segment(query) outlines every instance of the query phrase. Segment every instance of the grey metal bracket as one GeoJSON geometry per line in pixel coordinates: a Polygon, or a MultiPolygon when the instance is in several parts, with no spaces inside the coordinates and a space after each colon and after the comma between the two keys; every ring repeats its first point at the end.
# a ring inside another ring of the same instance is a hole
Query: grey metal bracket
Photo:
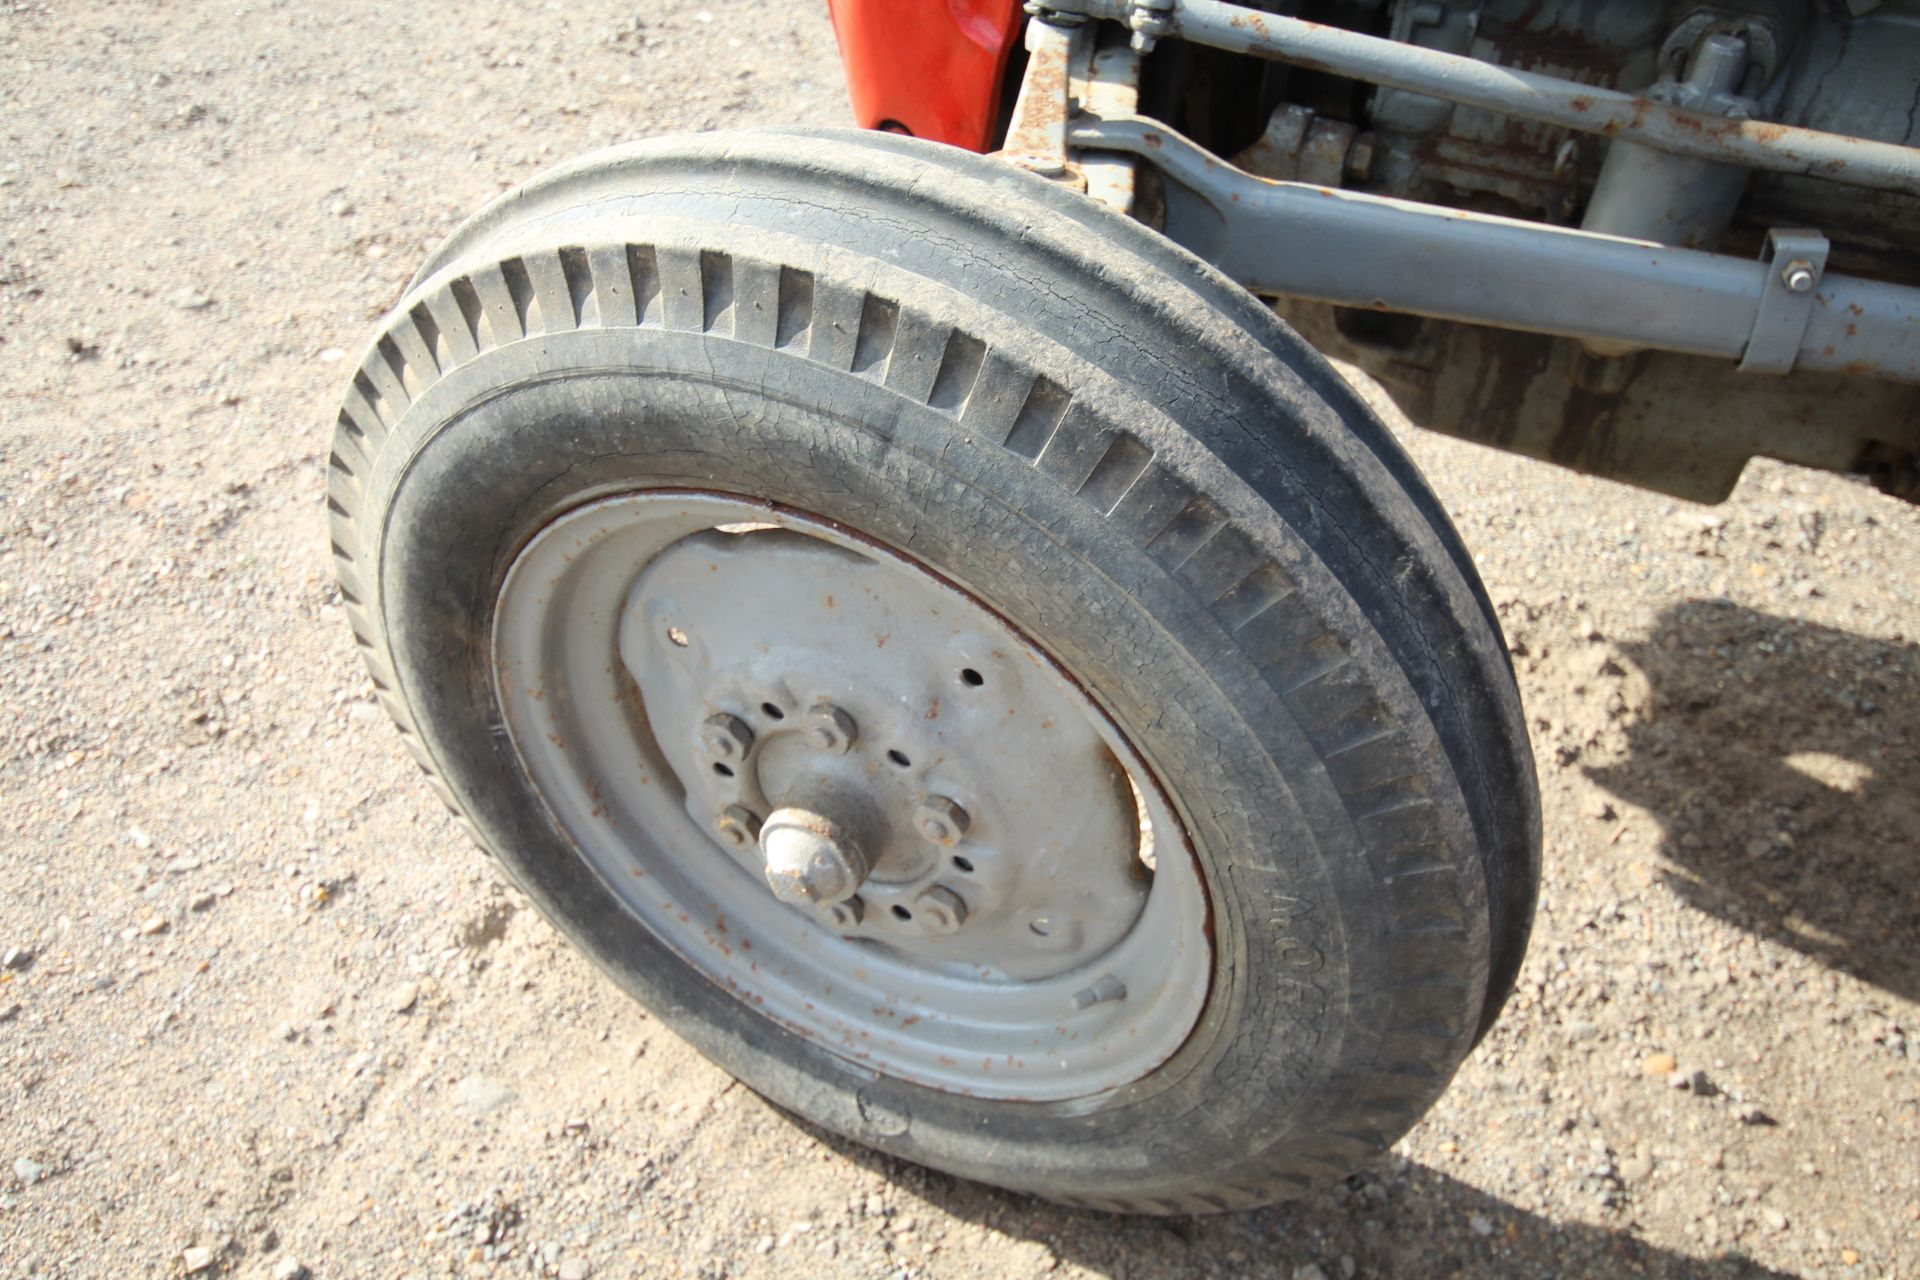
{"type": "Polygon", "coordinates": [[[1072,110],[1072,82],[1074,65],[1090,46],[1090,24],[1078,16],[1057,16],[1050,13],[1027,22],[1025,33],[1028,65],[1018,91],[1001,156],[1007,162],[1049,178],[1070,179],[1065,129],[1072,110]]]}
{"type": "Polygon", "coordinates": [[[1793,370],[1816,306],[1822,302],[1818,290],[1825,271],[1830,242],[1817,231],[1809,229],[1772,229],[1761,257],[1767,268],[1763,292],[1739,370],[1748,373],[1785,374],[1793,370]]]}
{"type": "Polygon", "coordinates": [[[1138,107],[1142,58],[1126,38],[1080,18],[1042,9],[1028,22],[1024,41],[1030,55],[1017,94],[1004,145],[998,155],[1005,162],[1074,188],[1123,213],[1132,210],[1136,159],[1127,153],[1108,150],[1091,153],[1068,150],[1068,123],[1080,110],[1102,115],[1130,116],[1138,107]]]}
{"type": "Polygon", "coordinates": [[[1123,151],[1145,158],[1167,179],[1164,233],[1255,293],[1318,299],[1342,306],[1404,313],[1571,337],[1585,342],[1749,361],[1754,371],[1823,371],[1920,383],[1920,289],[1825,272],[1825,241],[1815,232],[1776,232],[1779,253],[1766,262],[1296,182],[1270,181],[1239,171],[1159,122],[1143,118],[1103,120],[1083,113],[1068,120],[1066,144],[1076,152],[1123,151]]]}
{"type": "MultiPolygon", "coordinates": [[[[1138,109],[1142,57],[1127,40],[1102,37],[1091,53],[1084,82],[1078,86],[1077,108],[1101,117],[1130,116],[1138,109]]],[[[1132,154],[1114,151],[1075,151],[1070,152],[1070,163],[1084,175],[1088,196],[1121,212],[1132,212],[1135,195],[1137,162],[1132,154]]]]}

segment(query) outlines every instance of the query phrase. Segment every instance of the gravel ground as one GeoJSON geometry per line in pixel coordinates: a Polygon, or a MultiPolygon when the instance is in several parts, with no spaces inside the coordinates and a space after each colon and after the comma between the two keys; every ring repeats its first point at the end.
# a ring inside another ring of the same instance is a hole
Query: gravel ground
{"type": "Polygon", "coordinates": [[[887,1161],[813,1131],[740,1089],[620,996],[489,875],[409,768],[349,645],[326,555],[322,466],[342,372],[425,249],[486,197],[557,158],[619,139],[687,128],[846,117],[820,4],[613,5],[599,0],[439,11],[381,0],[305,4],[70,2],[0,7],[0,869],[0,1277],[47,1276],[1038,1276],[1912,1276],[1920,1272],[1920,892],[1915,867],[1920,514],[1846,480],[1757,463],[1730,504],[1700,509],[1416,433],[1408,442],[1458,519],[1501,608],[1530,710],[1547,804],[1547,880],[1535,943],[1513,1005],[1439,1106],[1382,1167],[1306,1202],[1220,1218],[1133,1222],[1068,1212],[887,1161]]]}

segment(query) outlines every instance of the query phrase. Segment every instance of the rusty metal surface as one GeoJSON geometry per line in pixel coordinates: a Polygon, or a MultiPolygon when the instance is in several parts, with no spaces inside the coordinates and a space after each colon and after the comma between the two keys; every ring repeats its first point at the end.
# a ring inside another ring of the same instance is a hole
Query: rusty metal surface
{"type": "MultiPolygon", "coordinates": [[[[1316,298],[1354,307],[1459,320],[1611,344],[1738,359],[1746,353],[1760,320],[1771,266],[1745,259],[1304,184],[1269,181],[1232,169],[1175,132],[1149,120],[1075,120],[1068,130],[1074,146],[1115,148],[1146,156],[1190,196],[1180,209],[1171,204],[1166,232],[1256,293],[1316,298]]],[[[1808,293],[1810,309],[1793,367],[1920,382],[1920,290],[1829,274],[1808,293]]]]}
{"type": "Polygon", "coordinates": [[[1326,119],[1296,104],[1283,103],[1272,112],[1266,131],[1249,147],[1232,157],[1234,167],[1262,177],[1331,186],[1344,185],[1359,132],[1356,126],[1342,121],[1326,119]]]}
{"type": "MultiPolygon", "coordinates": [[[[1580,85],[1556,78],[1212,0],[1177,0],[1169,16],[1173,34],[1190,41],[1607,137],[1630,137],[1636,143],[1672,153],[1768,171],[1814,176],[1852,185],[1920,195],[1920,149],[1771,122],[1715,116],[1600,87],[1580,85]]],[[[1060,6],[1095,17],[1123,20],[1130,8],[1119,0],[1070,0],[1060,6]]]]}
{"type": "Polygon", "coordinates": [[[1742,372],[1784,374],[1793,369],[1817,304],[1817,288],[1829,255],[1829,243],[1818,232],[1806,229],[1777,229],[1769,234],[1767,251],[1763,258],[1769,268],[1764,277],[1765,289],[1751,339],[1740,365],[1742,372]]]}
{"type": "Polygon", "coordinates": [[[1786,379],[1752,378],[1726,362],[1647,351],[1614,360],[1595,360],[1574,341],[1431,320],[1397,328],[1386,341],[1357,322],[1371,317],[1314,302],[1283,298],[1275,309],[1318,348],[1374,376],[1411,420],[1426,428],[1587,473],[1702,503],[1720,502],[1732,491],[1750,457],[1763,456],[1830,471],[1865,474],[1887,492],[1920,500],[1915,460],[1920,454],[1920,386],[1802,373],[1786,379]]]}
{"type": "MultiPolygon", "coordinates": [[[[1584,229],[1692,248],[1715,248],[1735,214],[1750,171],[1742,167],[1679,156],[1618,138],[1610,146],[1582,220],[1584,229]]],[[[1747,40],[1734,35],[1715,33],[1704,36],[1683,65],[1685,75],[1660,81],[1645,91],[1648,97],[1699,112],[1731,118],[1750,118],[1759,112],[1758,102],[1738,92],[1755,60],[1747,40]]]]}
{"type": "Polygon", "coordinates": [[[1067,172],[1066,127],[1071,108],[1071,81],[1076,52],[1090,36],[1086,23],[1072,28],[1036,20],[1027,24],[1026,45],[1029,57],[1001,153],[1002,159],[1046,176],[1058,176],[1067,172]]]}
{"type": "Polygon", "coordinates": [[[530,540],[507,575],[496,612],[493,675],[510,741],[560,829],[621,905],[708,979],[796,1033],[869,1068],[957,1094],[1018,1100],[1085,1098],[1142,1077],[1181,1045],[1206,998],[1212,967],[1205,882],[1172,802],[1128,738],[1066,671],[979,598],[918,562],[832,522],[765,502],[697,491],[655,490],[608,497],[560,517],[530,540]],[[823,707],[842,713],[818,739],[823,707]]]}
{"type": "MultiPolygon", "coordinates": [[[[1082,110],[1104,117],[1133,114],[1138,109],[1142,57],[1125,38],[1104,39],[1090,54],[1083,77],[1075,77],[1073,92],[1082,110]]],[[[1085,179],[1088,196],[1125,214],[1133,211],[1136,193],[1136,157],[1112,152],[1072,153],[1069,162],[1085,179]]]]}
{"type": "MultiPolygon", "coordinates": [[[[1367,110],[1367,123],[1382,134],[1382,162],[1364,185],[1377,192],[1565,223],[1576,221],[1585,190],[1592,185],[1610,143],[1553,125],[1389,88],[1378,88],[1367,110]]],[[[1395,37],[1453,54],[1466,55],[1579,84],[1623,90],[1649,84],[1660,78],[1654,57],[1669,0],[1625,0],[1596,7],[1576,0],[1487,0],[1469,5],[1445,5],[1445,23],[1394,25],[1395,37]],[[1473,15],[1468,31],[1460,10],[1473,15]]]]}
{"type": "MultiPolygon", "coordinates": [[[[1844,24],[1822,22],[1811,25],[1797,50],[1795,68],[1771,114],[1782,122],[1920,147],[1920,113],[1914,110],[1915,93],[1920,91],[1920,8],[1910,5],[1890,7],[1844,24]]],[[[1754,224],[1817,226],[1832,239],[1845,269],[1903,282],[1920,283],[1920,201],[1890,193],[1857,191],[1793,174],[1755,174],[1744,213],[1754,224]]]]}

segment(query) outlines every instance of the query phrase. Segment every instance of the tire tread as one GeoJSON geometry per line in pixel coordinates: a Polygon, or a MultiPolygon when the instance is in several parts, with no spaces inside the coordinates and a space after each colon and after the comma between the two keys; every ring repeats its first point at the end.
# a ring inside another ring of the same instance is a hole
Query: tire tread
{"type": "MultiPolygon", "coordinates": [[[[328,468],[333,550],[349,620],[370,676],[408,751],[477,845],[486,847],[436,768],[401,696],[384,644],[365,540],[364,484],[401,417],[439,378],[501,347],[566,328],[669,327],[743,341],[872,380],[957,421],[964,434],[1046,473],[1178,579],[1194,600],[1253,656],[1273,693],[1301,725],[1367,847],[1374,873],[1393,901],[1388,936],[1411,943],[1402,989],[1468,991],[1486,979],[1452,949],[1419,946],[1435,936],[1464,934],[1467,900],[1459,879],[1467,854],[1437,840],[1434,802],[1418,784],[1432,766],[1398,726],[1328,618],[1318,615],[1287,566],[1263,553],[1255,534],[1166,466],[1150,443],[1107,423],[1022,355],[871,290],[832,280],[798,263],[667,244],[586,242],[474,265],[429,283],[389,318],[345,393],[328,468]]],[[[1119,1212],[1219,1212],[1267,1203],[1387,1148],[1388,1135],[1418,1116],[1445,1076],[1423,1063],[1435,1044],[1460,1046],[1472,1035],[1471,1019],[1432,1020],[1415,1007],[1381,1028],[1382,1051],[1360,1079],[1342,1083],[1374,1125],[1315,1135],[1251,1179],[1193,1194],[1089,1197],[1049,1190],[1056,1201],[1119,1212]]]]}

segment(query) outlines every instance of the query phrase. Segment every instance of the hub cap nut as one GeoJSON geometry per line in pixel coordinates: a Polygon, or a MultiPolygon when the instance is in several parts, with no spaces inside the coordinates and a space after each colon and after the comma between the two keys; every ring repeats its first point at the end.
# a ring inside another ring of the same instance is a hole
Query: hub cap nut
{"type": "Polygon", "coordinates": [[[706,751],[716,760],[731,763],[743,760],[754,742],[754,732],[740,717],[727,713],[719,713],[708,718],[702,725],[701,740],[706,751]]]}
{"type": "Polygon", "coordinates": [[[934,795],[922,798],[915,809],[914,820],[916,829],[923,838],[942,847],[950,848],[958,843],[970,824],[970,817],[964,809],[951,799],[944,796],[934,795]]]}
{"type": "Polygon", "coordinates": [[[931,932],[947,934],[957,931],[964,923],[968,913],[964,900],[951,889],[943,885],[934,885],[917,896],[915,903],[915,916],[931,932]]]}
{"type": "Polygon", "coordinates": [[[759,834],[767,881],[774,895],[782,901],[798,905],[841,903],[852,896],[870,871],[869,857],[849,830],[824,815],[802,808],[787,807],[773,812],[759,834]]]}
{"type": "Polygon", "coordinates": [[[809,712],[805,734],[806,742],[815,749],[833,755],[844,755],[852,746],[857,736],[857,726],[849,714],[828,702],[815,707],[809,712]]]}

